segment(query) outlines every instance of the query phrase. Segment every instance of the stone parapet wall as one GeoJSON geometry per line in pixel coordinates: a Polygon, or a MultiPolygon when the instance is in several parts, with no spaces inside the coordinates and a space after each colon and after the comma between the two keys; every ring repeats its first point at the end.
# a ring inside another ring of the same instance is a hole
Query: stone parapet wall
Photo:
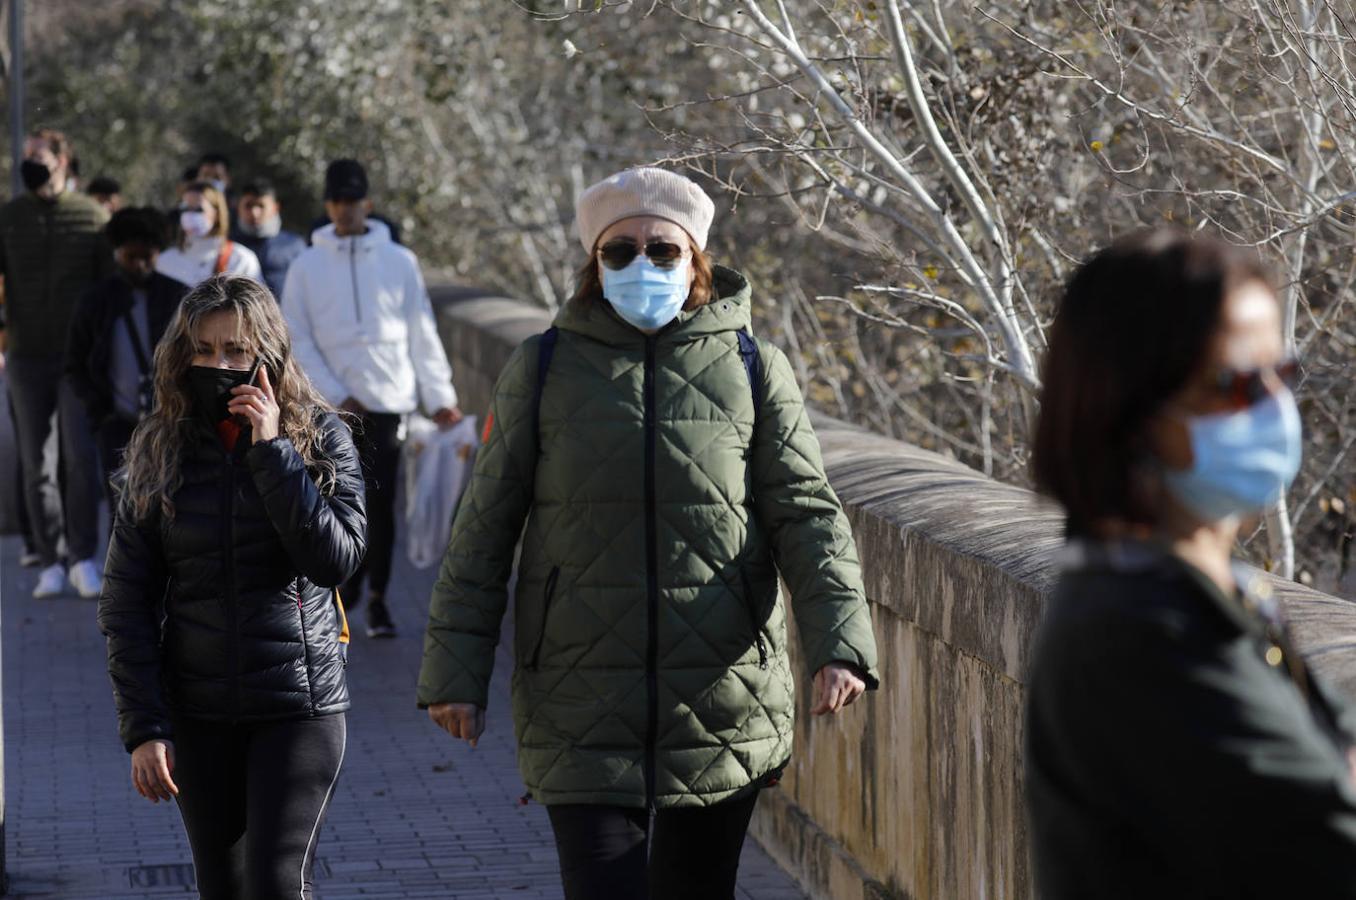
{"type": "MultiPolygon", "coordinates": [[[[849,512],[860,553],[881,656],[883,687],[831,721],[808,716],[808,684],[799,669],[797,733],[793,761],[780,788],[764,793],[751,834],[816,897],[959,900],[1033,897],[1020,774],[1023,684],[1030,642],[1054,577],[1056,552],[1061,542],[1061,517],[1025,490],[998,483],[953,460],[822,416],[814,417],[831,482],[849,512]]],[[[484,415],[497,374],[518,342],[550,326],[546,312],[510,299],[460,297],[436,288],[440,324],[464,410],[484,415]]],[[[1356,605],[1279,581],[1301,647],[1319,669],[1356,696],[1356,605]]]]}

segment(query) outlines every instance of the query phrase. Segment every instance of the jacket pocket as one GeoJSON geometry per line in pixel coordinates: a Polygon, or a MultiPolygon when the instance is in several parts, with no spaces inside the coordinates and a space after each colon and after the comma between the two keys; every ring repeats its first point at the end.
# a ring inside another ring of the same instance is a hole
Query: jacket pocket
{"type": "Polygon", "coordinates": [[[526,667],[530,670],[536,670],[538,667],[553,598],[560,572],[559,566],[552,568],[546,580],[541,620],[533,650],[526,667]]]}
{"type": "Polygon", "coordinates": [[[755,641],[759,656],[759,668],[764,669],[768,668],[769,657],[767,645],[763,632],[761,616],[747,571],[741,568],[740,573],[746,609],[755,638],[755,641]]]}

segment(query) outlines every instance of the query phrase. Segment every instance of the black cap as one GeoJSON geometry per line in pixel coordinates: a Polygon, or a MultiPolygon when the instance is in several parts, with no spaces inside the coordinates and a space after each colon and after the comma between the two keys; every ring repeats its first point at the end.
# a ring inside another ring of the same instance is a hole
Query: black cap
{"type": "Polygon", "coordinates": [[[349,201],[365,199],[368,192],[368,182],[365,170],[358,161],[351,159],[339,159],[330,163],[326,170],[323,196],[325,200],[345,200],[349,201]]]}

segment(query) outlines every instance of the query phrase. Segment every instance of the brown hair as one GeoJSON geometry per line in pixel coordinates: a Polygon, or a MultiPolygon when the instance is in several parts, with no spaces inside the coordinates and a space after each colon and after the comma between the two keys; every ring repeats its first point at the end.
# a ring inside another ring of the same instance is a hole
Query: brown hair
{"type": "MultiPolygon", "coordinates": [[[[714,274],[710,258],[689,238],[692,260],[693,283],[683,309],[688,311],[700,308],[715,299],[714,274]]],[[[596,246],[576,275],[576,289],[569,302],[587,308],[604,300],[596,246]]]]}
{"type": "Polygon", "coordinates": [[[1102,250],[1075,271],[1066,288],[1053,323],[1044,364],[1040,414],[1032,450],[1032,471],[1038,488],[1065,507],[1069,536],[1096,535],[1100,525],[1114,521],[1149,526],[1156,524],[1159,503],[1146,475],[1154,471],[1146,434],[1148,424],[1203,366],[1209,343],[1219,327],[1224,300],[1229,293],[1245,283],[1260,282],[1275,292],[1270,275],[1255,253],[1211,238],[1195,237],[1174,229],[1155,229],[1128,236],[1102,250]]]}
{"type": "Polygon", "coordinates": [[[47,127],[39,127],[30,132],[29,138],[46,142],[52,153],[58,157],[65,157],[69,159],[72,154],[71,142],[63,132],[47,127]]]}
{"type": "MultiPolygon", "coordinates": [[[[230,220],[230,211],[225,196],[211,182],[201,181],[194,181],[185,188],[183,194],[194,193],[200,193],[204,200],[213,207],[215,214],[215,221],[212,229],[207,236],[219,238],[224,238],[228,235],[230,220]]],[[[180,249],[184,248],[187,244],[187,235],[180,235],[180,249]]]]}

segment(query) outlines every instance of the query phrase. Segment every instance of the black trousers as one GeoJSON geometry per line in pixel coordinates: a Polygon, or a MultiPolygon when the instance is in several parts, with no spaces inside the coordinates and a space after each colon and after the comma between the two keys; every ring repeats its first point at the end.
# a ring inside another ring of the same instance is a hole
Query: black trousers
{"type": "Polygon", "coordinates": [[[34,547],[46,568],[60,561],[60,541],[64,535],[67,554],[73,562],[93,557],[98,541],[99,466],[92,427],[84,406],[64,375],[62,358],[20,357],[9,354],[6,370],[24,485],[24,495],[34,547]],[[59,462],[54,473],[48,470],[45,456],[55,422],[59,462]]]}
{"type": "Polygon", "coordinates": [[[231,725],[183,719],[174,721],[175,768],[172,775],[179,789],[178,804],[192,850],[198,891],[202,900],[311,900],[312,871],[318,834],[343,761],[347,727],[343,713],[319,717],[249,725],[231,725]]]}
{"type": "Polygon", "coordinates": [[[555,836],[566,900],[733,900],[741,851],[757,797],[756,793],[746,798],[705,807],[660,810],[654,815],[652,828],[648,810],[596,805],[549,805],[547,809],[555,836]]]}
{"type": "Polygon", "coordinates": [[[372,594],[383,595],[390,580],[395,538],[395,508],[398,468],[401,448],[400,431],[402,416],[395,414],[367,412],[353,426],[354,436],[360,455],[364,477],[368,531],[366,555],[358,570],[340,590],[346,607],[352,608],[361,602],[361,589],[365,577],[372,594]]]}

